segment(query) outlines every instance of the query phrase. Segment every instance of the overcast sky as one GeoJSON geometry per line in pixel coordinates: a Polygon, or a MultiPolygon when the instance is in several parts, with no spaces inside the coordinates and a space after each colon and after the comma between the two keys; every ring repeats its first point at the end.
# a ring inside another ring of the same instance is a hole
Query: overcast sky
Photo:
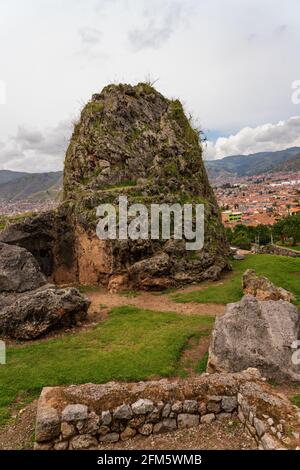
{"type": "Polygon", "coordinates": [[[226,155],[280,149],[300,144],[300,106],[292,103],[292,83],[300,78],[299,58],[300,48],[300,0],[154,0],[0,0],[0,103],[6,87],[6,103],[0,104],[0,168],[30,171],[47,171],[61,169],[65,150],[72,126],[82,106],[93,94],[112,82],[136,83],[150,78],[156,81],[157,89],[170,98],[179,98],[209,139],[205,158],[219,158],[226,155]]]}

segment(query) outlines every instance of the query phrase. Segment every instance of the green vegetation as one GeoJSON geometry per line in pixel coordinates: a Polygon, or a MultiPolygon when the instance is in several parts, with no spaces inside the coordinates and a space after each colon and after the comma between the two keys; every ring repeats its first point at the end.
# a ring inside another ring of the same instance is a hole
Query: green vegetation
{"type": "Polygon", "coordinates": [[[132,291],[125,291],[120,293],[120,295],[121,295],[128,298],[135,298],[139,296],[139,292],[134,290],[130,290],[132,291]]]}
{"type": "Polygon", "coordinates": [[[298,395],[300,394],[296,395],[292,397],[291,398],[292,403],[296,405],[296,406],[300,408],[300,395],[298,395]]]}
{"type": "Polygon", "coordinates": [[[6,216],[4,215],[0,216],[0,230],[3,230],[6,226],[8,224],[12,224],[22,220],[28,217],[29,217],[33,216],[33,212],[24,212],[24,213],[12,216],[6,216]]]}
{"type": "Polygon", "coordinates": [[[271,244],[273,236],[273,242],[279,244],[293,248],[300,242],[300,214],[298,214],[286,217],[277,222],[274,226],[264,225],[259,225],[256,227],[247,226],[242,224],[235,225],[234,229],[226,228],[226,235],[229,243],[242,249],[248,249],[251,247],[251,243],[255,243],[257,240],[262,245],[271,244]]]}
{"type": "Polygon", "coordinates": [[[201,342],[202,338],[208,336],[210,333],[210,329],[201,331],[200,330],[194,334],[184,346],[181,352],[182,353],[177,365],[175,374],[183,378],[187,377],[191,374],[200,374],[206,371],[206,369],[208,358],[208,352],[205,353],[202,358],[199,359],[199,343],[201,342]]]}
{"type": "Polygon", "coordinates": [[[74,334],[66,335],[64,337],[17,347],[9,347],[7,353],[7,364],[1,366],[0,409],[0,423],[4,423],[10,416],[10,407],[16,399],[21,400],[25,395],[28,400],[38,395],[43,386],[48,386],[90,382],[103,383],[113,380],[134,381],[143,380],[153,376],[171,376],[176,374],[181,353],[189,338],[209,333],[214,321],[214,317],[186,316],[170,313],[165,313],[143,310],[130,306],[114,308],[110,313],[108,319],[91,330],[74,334]]]}
{"type": "Polygon", "coordinates": [[[298,244],[297,246],[293,246],[292,249],[296,251],[300,251],[300,247],[298,244]]]}
{"type": "Polygon", "coordinates": [[[103,113],[102,112],[104,108],[104,104],[101,102],[94,101],[90,101],[86,106],[84,109],[84,112],[87,112],[91,114],[99,113],[103,113]]]}
{"type": "Polygon", "coordinates": [[[192,147],[197,151],[199,150],[199,134],[198,130],[194,129],[191,124],[191,119],[189,120],[186,116],[184,112],[183,106],[179,100],[171,100],[169,107],[169,112],[171,117],[178,123],[180,127],[183,131],[183,136],[186,141],[189,142],[192,147]]]}
{"type": "Polygon", "coordinates": [[[242,249],[250,249],[252,243],[254,243],[258,240],[261,245],[265,245],[271,243],[272,227],[264,225],[259,225],[256,227],[247,226],[242,224],[239,224],[234,227],[234,229],[226,228],[226,234],[228,242],[232,245],[238,247],[242,249]]]}
{"type": "Polygon", "coordinates": [[[300,213],[295,214],[297,215],[290,216],[280,220],[274,227],[274,232],[276,239],[280,240],[283,245],[289,245],[293,246],[300,242],[300,213]]]}
{"type": "Polygon", "coordinates": [[[131,179],[122,181],[121,185],[106,187],[108,188],[103,188],[103,191],[115,191],[123,189],[130,187],[135,187],[137,184],[136,180],[129,180],[131,179]]]}
{"type": "Polygon", "coordinates": [[[80,184],[85,186],[86,185],[91,181],[91,177],[87,177],[85,176],[80,179],[80,184]]]}
{"type": "Polygon", "coordinates": [[[236,234],[232,237],[231,243],[232,245],[244,250],[251,250],[251,241],[250,239],[245,232],[241,232],[236,234]]]}
{"type": "Polygon", "coordinates": [[[84,285],[80,285],[78,288],[79,292],[83,294],[87,294],[86,293],[99,291],[99,286],[84,285]]]}
{"type": "Polygon", "coordinates": [[[255,269],[258,274],[266,276],[277,285],[293,292],[296,297],[296,305],[300,306],[300,259],[287,257],[268,255],[249,255],[242,261],[233,261],[233,273],[222,281],[201,290],[185,293],[178,293],[171,296],[173,300],[184,303],[188,302],[213,303],[225,304],[238,301],[242,296],[241,276],[246,269],[255,269]]]}
{"type": "Polygon", "coordinates": [[[195,372],[199,373],[200,374],[206,371],[207,364],[208,360],[208,352],[206,352],[203,357],[198,363],[195,368],[195,372]]]}

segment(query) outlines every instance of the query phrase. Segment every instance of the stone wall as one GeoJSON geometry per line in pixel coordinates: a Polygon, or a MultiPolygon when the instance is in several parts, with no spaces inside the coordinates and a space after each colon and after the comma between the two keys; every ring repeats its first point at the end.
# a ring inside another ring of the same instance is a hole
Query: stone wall
{"type": "Polygon", "coordinates": [[[253,248],[253,251],[258,254],[271,254],[281,256],[286,256],[296,258],[300,258],[300,253],[295,250],[286,247],[282,247],[277,245],[273,245],[259,246],[255,245],[253,248]]]}
{"type": "Polygon", "coordinates": [[[102,385],[87,384],[77,386],[44,388],[39,400],[37,413],[35,450],[58,450],[101,449],[102,444],[128,440],[139,434],[146,436],[171,431],[182,428],[194,427],[200,424],[211,423],[216,419],[236,417],[243,423],[248,431],[255,439],[259,449],[296,448],[299,444],[300,417],[298,409],[289,402],[286,397],[274,392],[265,382],[255,368],[243,372],[232,374],[205,374],[184,380],[166,380],[132,383],[118,383],[112,382],[102,385]]]}

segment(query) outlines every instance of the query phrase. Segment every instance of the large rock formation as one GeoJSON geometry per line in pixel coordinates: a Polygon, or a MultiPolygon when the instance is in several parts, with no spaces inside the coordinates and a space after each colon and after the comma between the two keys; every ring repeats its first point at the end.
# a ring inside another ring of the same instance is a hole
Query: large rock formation
{"type": "Polygon", "coordinates": [[[179,101],[168,100],[146,83],[135,86],[125,85],[109,85],[99,94],[94,95],[82,111],[80,121],[76,124],[66,156],[64,175],[64,201],[59,210],[20,222],[6,230],[1,236],[2,241],[24,246],[34,254],[46,275],[56,282],[72,281],[84,284],[104,285],[116,289],[131,285],[138,288],[158,289],[206,279],[216,279],[224,269],[228,268],[227,253],[228,249],[215,198],[208,181],[202,159],[202,150],[199,141],[199,133],[193,129],[179,101]],[[107,241],[99,240],[96,235],[96,206],[105,203],[118,204],[118,195],[127,195],[129,204],[142,203],[148,207],[153,203],[189,203],[205,205],[205,244],[203,249],[196,252],[186,251],[184,240],[119,240],[107,241]]]}
{"type": "Polygon", "coordinates": [[[16,246],[0,243],[0,292],[23,292],[38,288],[47,282],[45,277],[42,273],[36,260],[30,252],[23,248],[16,246]]]}
{"type": "Polygon", "coordinates": [[[299,366],[293,364],[292,360],[293,350],[291,345],[300,338],[300,316],[297,308],[289,302],[281,301],[259,301],[254,296],[247,295],[238,303],[228,304],[224,315],[216,320],[209,351],[208,372],[238,372],[250,367],[258,368],[265,376],[278,382],[289,381],[300,381],[300,373],[299,366]]]}
{"type": "Polygon", "coordinates": [[[86,319],[88,309],[90,302],[77,291],[79,290],[72,288],[60,289],[53,286],[46,286],[35,291],[28,292],[10,299],[6,298],[4,300],[7,304],[1,306],[1,298],[0,301],[0,334],[9,337],[20,340],[24,340],[35,339],[52,331],[61,328],[71,327],[86,319]]]}
{"type": "Polygon", "coordinates": [[[295,300],[294,295],[290,292],[280,287],[278,287],[274,284],[267,278],[263,276],[258,276],[254,270],[248,268],[243,275],[242,280],[242,286],[245,294],[253,295],[259,300],[265,301],[270,300],[275,300],[273,301],[282,300],[290,302],[295,300]]]}
{"type": "Polygon", "coordinates": [[[80,294],[78,290],[73,288],[61,289],[47,283],[46,278],[41,271],[39,264],[30,252],[22,247],[0,243],[0,335],[22,340],[34,339],[43,335],[52,330],[64,327],[70,327],[85,319],[90,302],[80,294]]]}
{"type": "Polygon", "coordinates": [[[0,233],[0,238],[2,242],[22,247],[31,252],[39,264],[42,271],[49,279],[59,283],[62,282],[67,283],[76,280],[76,262],[74,249],[75,243],[74,229],[70,212],[67,207],[62,206],[57,210],[51,211],[28,217],[21,219],[16,223],[7,227],[7,229],[0,233]]]}

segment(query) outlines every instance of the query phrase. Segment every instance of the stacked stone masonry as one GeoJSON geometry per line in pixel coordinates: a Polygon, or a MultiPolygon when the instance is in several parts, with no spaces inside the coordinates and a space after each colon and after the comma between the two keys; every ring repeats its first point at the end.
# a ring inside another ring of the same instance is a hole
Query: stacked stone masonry
{"type": "Polygon", "coordinates": [[[279,256],[286,256],[296,258],[300,258],[300,253],[295,250],[293,250],[293,248],[282,247],[277,245],[273,245],[259,246],[255,245],[253,248],[253,251],[258,254],[271,254],[279,256]]]}
{"type": "Polygon", "coordinates": [[[299,446],[300,417],[299,412],[285,397],[275,392],[263,380],[256,369],[249,369],[243,372],[232,374],[205,374],[191,379],[171,381],[166,380],[128,384],[111,382],[103,385],[88,384],[79,386],[44,388],[39,400],[36,427],[36,437],[35,450],[68,450],[100,449],[105,444],[131,439],[139,434],[146,436],[193,427],[203,424],[211,424],[215,419],[238,418],[256,441],[258,448],[268,450],[289,448],[294,449],[299,446]]]}

